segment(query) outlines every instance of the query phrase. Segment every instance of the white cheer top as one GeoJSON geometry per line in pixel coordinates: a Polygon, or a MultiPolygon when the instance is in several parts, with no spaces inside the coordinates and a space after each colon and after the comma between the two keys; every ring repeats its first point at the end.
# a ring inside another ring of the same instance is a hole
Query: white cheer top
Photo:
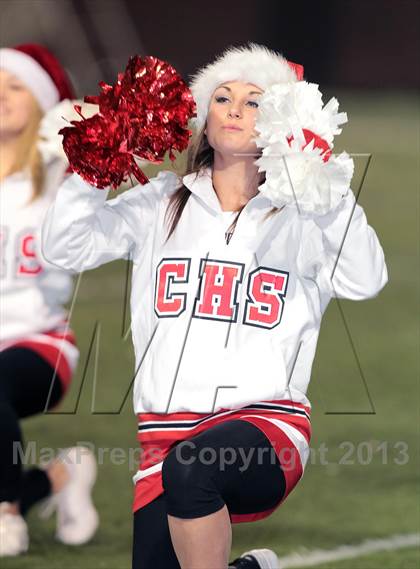
{"type": "Polygon", "coordinates": [[[42,255],[40,249],[40,230],[47,209],[54,200],[59,185],[62,181],[65,168],[65,164],[61,160],[49,161],[46,171],[45,192],[38,198],[28,205],[32,190],[32,183],[28,172],[19,172],[9,176],[0,183],[0,244],[1,256],[0,279],[0,342],[12,341],[30,334],[49,330],[60,324],[68,315],[62,305],[69,300],[72,290],[72,279],[69,273],[49,263],[42,255]]]}
{"type": "Polygon", "coordinates": [[[119,258],[131,258],[133,262],[131,297],[131,327],[136,359],[136,377],[134,389],[135,413],[216,412],[222,408],[233,409],[258,401],[290,399],[310,406],[306,396],[322,315],[332,297],[360,300],[376,296],[388,280],[383,251],[374,230],[368,224],[362,207],[357,205],[350,189],[334,211],[315,219],[302,218],[294,207],[287,207],[266,218],[272,207],[270,200],[260,193],[250,200],[242,211],[230,242],[226,245],[225,232],[232,217],[223,212],[212,185],[211,172],[207,170],[198,175],[190,173],[182,181],[192,191],[173,235],[166,241],[168,229],[164,218],[169,198],[181,183],[174,173],[162,172],[145,186],[137,186],[106,202],[109,190],[98,190],[74,175],[64,182],[47,214],[42,233],[44,254],[52,262],[69,270],[82,271],[119,258]],[[332,280],[331,275],[347,226],[348,231],[332,280]]]}

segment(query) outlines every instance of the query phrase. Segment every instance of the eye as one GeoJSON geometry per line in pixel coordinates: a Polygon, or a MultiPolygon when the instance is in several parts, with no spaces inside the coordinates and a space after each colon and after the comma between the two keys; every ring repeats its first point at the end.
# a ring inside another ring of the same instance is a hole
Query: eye
{"type": "Polygon", "coordinates": [[[215,96],[215,98],[216,102],[221,103],[222,103],[229,100],[226,96],[218,95],[219,96],[215,96]]]}
{"type": "Polygon", "coordinates": [[[258,108],[259,107],[259,103],[257,101],[251,100],[246,103],[250,105],[250,106],[254,108],[258,108]]]}
{"type": "Polygon", "coordinates": [[[11,90],[16,91],[21,91],[25,89],[25,86],[24,86],[20,84],[14,83],[9,85],[11,90]]]}

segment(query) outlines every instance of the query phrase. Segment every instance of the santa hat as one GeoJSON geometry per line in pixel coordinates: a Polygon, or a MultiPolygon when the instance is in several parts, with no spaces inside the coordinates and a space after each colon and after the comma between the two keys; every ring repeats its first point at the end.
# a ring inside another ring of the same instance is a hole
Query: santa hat
{"type": "Polygon", "coordinates": [[[54,55],[45,47],[38,44],[24,44],[11,48],[4,48],[0,49],[0,68],[5,70],[11,73],[17,77],[30,89],[44,113],[53,107],[61,100],[74,98],[74,91],[69,78],[66,72],[54,55]]]}
{"type": "Polygon", "coordinates": [[[280,54],[270,50],[264,46],[253,43],[244,46],[229,48],[212,63],[198,71],[192,78],[190,86],[197,108],[197,116],[195,120],[195,125],[198,130],[204,125],[212,95],[218,86],[229,81],[240,81],[254,84],[264,90],[274,84],[299,81],[303,79],[303,66],[288,61],[280,54]]]}

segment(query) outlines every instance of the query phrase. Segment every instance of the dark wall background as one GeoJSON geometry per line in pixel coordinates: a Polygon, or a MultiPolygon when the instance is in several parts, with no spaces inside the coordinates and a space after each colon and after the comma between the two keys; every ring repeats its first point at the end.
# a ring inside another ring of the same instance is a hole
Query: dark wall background
{"type": "Polygon", "coordinates": [[[98,80],[113,81],[117,71],[123,69],[129,56],[135,53],[155,55],[171,62],[186,77],[229,45],[236,45],[249,41],[259,42],[283,53],[288,59],[305,64],[306,78],[322,84],[345,88],[372,89],[414,89],[420,86],[419,62],[420,38],[418,27],[420,8],[420,0],[328,0],[287,2],[280,0],[230,0],[226,2],[187,0],[180,2],[169,0],[150,2],[139,0],[0,0],[1,20],[0,37],[2,47],[32,41],[44,43],[52,49],[70,70],[80,94],[95,91],[98,80]]]}

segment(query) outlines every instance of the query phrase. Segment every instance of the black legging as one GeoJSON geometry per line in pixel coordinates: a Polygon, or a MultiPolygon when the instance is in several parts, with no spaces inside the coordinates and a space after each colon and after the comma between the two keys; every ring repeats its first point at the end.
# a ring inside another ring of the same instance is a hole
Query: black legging
{"type": "Polygon", "coordinates": [[[189,439],[189,443],[181,449],[173,448],[164,461],[162,471],[164,493],[147,505],[136,512],[134,516],[133,569],[181,569],[172,545],[167,518],[168,513],[177,517],[192,518],[210,514],[222,508],[226,504],[230,514],[241,514],[261,512],[277,506],[285,492],[285,478],[277,457],[269,440],[263,432],[251,423],[243,420],[230,420],[213,427],[189,439]],[[232,449],[237,460],[227,460],[230,464],[220,461],[222,448],[226,455],[226,449],[232,449]],[[204,448],[212,449],[216,452],[209,451],[206,457],[204,448]],[[217,456],[215,461],[210,459],[217,456]],[[197,460],[200,455],[203,459],[197,460]]]}
{"type": "Polygon", "coordinates": [[[0,501],[19,502],[21,513],[24,515],[32,505],[50,494],[51,488],[48,477],[42,469],[34,468],[23,472],[20,453],[16,451],[19,444],[23,452],[21,431],[19,423],[20,419],[40,413],[44,411],[49,397],[49,408],[55,405],[61,398],[63,391],[61,383],[56,376],[51,390],[51,385],[54,375],[54,369],[39,355],[31,349],[22,347],[11,347],[0,352],[0,501]]]}

